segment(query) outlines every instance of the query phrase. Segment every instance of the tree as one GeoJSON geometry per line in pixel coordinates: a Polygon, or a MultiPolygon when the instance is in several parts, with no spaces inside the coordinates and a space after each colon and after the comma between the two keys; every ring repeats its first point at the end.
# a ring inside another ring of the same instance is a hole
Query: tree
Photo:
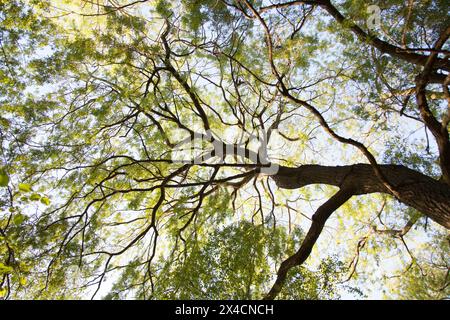
{"type": "Polygon", "coordinates": [[[448,130],[450,119],[448,40],[450,33],[446,1],[378,1],[375,6],[352,0],[270,1],[155,0],[53,1],[16,0],[1,1],[0,128],[2,144],[0,239],[0,294],[5,298],[52,298],[91,297],[156,299],[167,298],[289,298],[313,299],[336,298],[346,290],[363,296],[377,276],[381,279],[386,297],[419,298],[445,298],[449,297],[450,149],[448,130]],[[400,259],[387,271],[380,271],[387,254],[400,259]]]}

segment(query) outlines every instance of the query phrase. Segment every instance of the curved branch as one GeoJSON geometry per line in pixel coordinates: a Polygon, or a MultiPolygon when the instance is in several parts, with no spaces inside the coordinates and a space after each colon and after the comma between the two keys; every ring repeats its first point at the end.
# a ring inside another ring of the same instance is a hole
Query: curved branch
{"type": "Polygon", "coordinates": [[[333,212],[337,210],[342,205],[354,195],[352,188],[344,188],[339,191],[323,204],[320,206],[312,217],[312,223],[309,230],[298,251],[287,259],[283,261],[278,271],[276,280],[270,291],[264,298],[266,300],[272,300],[279,294],[286,279],[289,270],[304,263],[309,256],[313,248],[321,233],[326,222],[333,212]]]}
{"type": "MultiPolygon", "coordinates": [[[[428,56],[412,52],[407,48],[403,48],[396,46],[384,41],[373,35],[366,32],[360,27],[353,23],[348,27],[358,38],[360,40],[367,43],[381,52],[416,65],[426,66],[428,56]]],[[[278,9],[298,5],[316,5],[321,7],[337,21],[340,25],[346,25],[347,19],[331,2],[330,0],[319,0],[311,1],[306,0],[302,1],[290,1],[282,3],[274,4],[262,7],[258,11],[261,13],[274,9],[278,9]]],[[[450,63],[448,59],[437,58],[435,66],[437,69],[441,69],[446,71],[450,71],[450,63]]],[[[440,80],[443,80],[441,76],[440,80]]]]}
{"type": "MultiPolygon", "coordinates": [[[[278,271],[276,280],[268,294],[263,298],[270,300],[275,298],[280,292],[288,274],[289,270],[304,263],[311,253],[312,249],[319,237],[328,218],[335,211],[353,196],[378,192],[391,194],[384,184],[377,177],[369,164],[358,164],[350,166],[338,166],[334,167],[315,165],[306,165],[296,168],[281,167],[278,173],[272,177],[279,188],[296,189],[311,184],[326,184],[341,187],[337,193],[318,208],[312,218],[312,223],[309,230],[298,251],[283,262],[278,271]]],[[[446,228],[450,229],[450,187],[445,184],[403,166],[389,165],[379,165],[383,173],[393,184],[398,192],[400,201],[415,208],[446,228]]],[[[402,237],[411,227],[413,223],[409,223],[404,229],[398,231],[398,235],[402,237]]]]}

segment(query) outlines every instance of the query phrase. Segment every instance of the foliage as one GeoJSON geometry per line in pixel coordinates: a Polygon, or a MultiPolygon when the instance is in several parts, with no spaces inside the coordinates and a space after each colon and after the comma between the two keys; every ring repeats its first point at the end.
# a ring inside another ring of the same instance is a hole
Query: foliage
{"type": "MultiPolygon", "coordinates": [[[[330,1],[329,5],[291,4],[273,9],[268,1],[164,0],[143,1],[25,0],[0,0],[0,298],[60,299],[102,297],[109,299],[262,299],[271,289],[283,263],[311,241],[318,218],[312,215],[337,192],[337,184],[312,182],[293,188],[281,188],[276,176],[261,172],[263,164],[248,155],[259,152],[273,163],[296,168],[311,164],[339,166],[368,162],[376,169],[368,154],[380,163],[407,167],[437,183],[445,183],[445,151],[434,143],[448,133],[448,83],[431,82],[432,76],[442,79],[448,72],[448,44],[434,48],[448,19],[446,0],[405,3],[397,0],[378,1],[381,24],[372,29],[366,24],[370,16],[365,1],[330,1]],[[416,81],[428,66],[422,62],[434,52],[439,66],[432,69],[424,89],[429,112],[442,128],[440,135],[433,132],[415,95],[419,90],[416,81]],[[214,143],[246,151],[243,157],[213,154],[214,143]],[[264,136],[267,148],[253,143],[251,137],[264,136]],[[185,162],[172,161],[175,154],[184,156],[185,162]],[[208,158],[198,163],[188,162],[201,156],[208,158]],[[192,146],[183,142],[197,136],[192,146]]],[[[290,268],[277,298],[290,299],[336,299],[346,295],[357,299],[384,291],[386,298],[421,299],[448,299],[448,231],[408,204],[401,203],[388,193],[361,194],[346,200],[323,225],[305,261],[290,268]]]]}

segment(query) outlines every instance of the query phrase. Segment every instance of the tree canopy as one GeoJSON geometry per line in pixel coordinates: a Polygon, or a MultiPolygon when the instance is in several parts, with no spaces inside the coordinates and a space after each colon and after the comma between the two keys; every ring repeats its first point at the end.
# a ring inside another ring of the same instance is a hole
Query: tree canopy
{"type": "Polygon", "coordinates": [[[448,2],[444,0],[379,0],[372,3],[353,0],[315,0],[295,1],[257,0],[0,0],[0,299],[276,299],[326,299],[375,297],[409,299],[444,299],[450,297],[450,145],[448,132],[450,120],[450,67],[448,2]]]}

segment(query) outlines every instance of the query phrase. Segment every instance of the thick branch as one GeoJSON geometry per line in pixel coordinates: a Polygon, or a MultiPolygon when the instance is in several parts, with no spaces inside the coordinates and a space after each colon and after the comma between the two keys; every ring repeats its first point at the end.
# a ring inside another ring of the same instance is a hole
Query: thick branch
{"type": "MultiPolygon", "coordinates": [[[[380,169],[393,186],[398,194],[398,200],[411,207],[416,209],[434,221],[450,230],[450,185],[433,179],[418,172],[403,166],[391,165],[379,165],[380,169]]],[[[326,184],[341,187],[348,184],[352,186],[353,194],[356,195],[374,193],[381,193],[392,194],[386,188],[384,184],[376,177],[372,168],[369,164],[357,164],[348,166],[334,166],[306,165],[296,168],[281,167],[278,173],[272,177],[280,188],[295,189],[312,184],[326,184]]]]}
{"type": "MultiPolygon", "coordinates": [[[[350,26],[350,30],[362,41],[367,41],[372,46],[382,52],[417,65],[425,66],[428,60],[428,56],[410,52],[409,51],[388,43],[372,35],[370,35],[363,31],[360,27],[355,24],[350,26]]],[[[322,7],[341,24],[345,23],[346,19],[332,3],[330,0],[322,0],[318,2],[323,2],[322,7]]],[[[437,58],[436,61],[435,68],[450,71],[450,62],[446,59],[437,58]]]]}
{"type": "MultiPolygon", "coordinates": [[[[391,56],[395,57],[413,64],[425,66],[427,62],[428,56],[412,52],[408,48],[404,49],[384,41],[373,35],[369,34],[356,24],[352,24],[349,28],[361,41],[366,42],[380,51],[391,56]]],[[[313,1],[289,1],[282,3],[274,4],[259,8],[260,13],[274,9],[278,9],[292,6],[305,4],[308,5],[317,5],[321,7],[331,15],[336,21],[344,26],[347,20],[345,16],[332,4],[330,0],[317,0],[313,1]]],[[[441,69],[446,71],[450,71],[450,63],[448,59],[438,58],[434,67],[437,69],[441,69]]],[[[443,80],[442,76],[439,80],[443,80]]]]}
{"type": "MultiPolygon", "coordinates": [[[[438,146],[440,166],[441,167],[443,180],[450,185],[450,143],[446,120],[440,123],[433,114],[428,105],[426,94],[426,87],[429,81],[429,78],[434,66],[437,62],[437,52],[431,53],[421,74],[416,79],[417,84],[416,89],[416,97],[420,113],[423,120],[428,129],[431,131],[436,140],[438,146]]],[[[438,49],[442,48],[445,43],[450,36],[450,25],[440,35],[433,48],[438,49]]],[[[447,86],[449,81],[444,81],[444,93],[447,86]]]]}

